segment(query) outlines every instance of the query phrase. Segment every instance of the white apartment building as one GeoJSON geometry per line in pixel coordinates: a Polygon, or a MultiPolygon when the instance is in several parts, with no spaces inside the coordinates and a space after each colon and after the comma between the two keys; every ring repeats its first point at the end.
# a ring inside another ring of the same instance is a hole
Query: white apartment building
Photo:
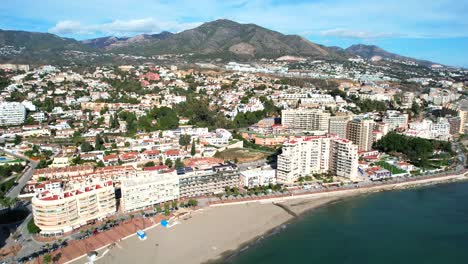
{"type": "Polygon", "coordinates": [[[273,169],[267,169],[258,168],[254,169],[248,170],[240,172],[240,182],[241,186],[246,186],[249,188],[251,188],[259,186],[267,186],[271,184],[275,185],[276,183],[276,171],[273,169]]]}
{"type": "Polygon", "coordinates": [[[324,131],[328,131],[328,127],[329,123],[330,113],[324,111],[319,109],[288,109],[286,110],[282,110],[281,118],[282,124],[291,128],[296,128],[313,131],[320,130],[324,131]]]}
{"type": "Polygon", "coordinates": [[[18,102],[4,102],[0,103],[0,126],[19,125],[23,124],[25,120],[26,113],[26,109],[24,105],[18,102]]]}
{"type": "Polygon", "coordinates": [[[171,200],[175,200],[179,198],[179,180],[175,172],[165,173],[159,173],[156,171],[144,171],[138,172],[137,176],[122,180],[121,185],[121,194],[122,192],[121,204],[123,213],[142,209],[171,200]]]}
{"type": "Polygon", "coordinates": [[[387,110],[386,113],[385,117],[383,117],[382,122],[388,124],[390,130],[401,129],[407,129],[408,127],[409,118],[408,114],[399,112],[400,111],[392,110],[387,110]]]}
{"type": "Polygon", "coordinates": [[[41,233],[46,234],[61,234],[65,233],[96,220],[102,219],[116,213],[116,208],[115,191],[112,181],[86,186],[82,188],[69,191],[64,191],[61,189],[56,189],[42,192],[33,197],[32,202],[33,215],[35,224],[41,229],[41,233]]]}
{"type": "Polygon", "coordinates": [[[350,141],[345,139],[336,138],[331,141],[330,167],[330,171],[336,175],[342,177],[348,178],[352,180],[358,180],[358,162],[359,158],[358,151],[358,146],[354,144],[350,141]]]}
{"type": "Polygon", "coordinates": [[[277,177],[278,181],[284,183],[292,183],[300,177],[307,176],[316,173],[332,172],[336,175],[353,179],[357,178],[358,154],[358,147],[347,140],[336,137],[324,136],[318,136],[314,137],[300,137],[292,138],[283,145],[283,152],[278,156],[277,177]]]}

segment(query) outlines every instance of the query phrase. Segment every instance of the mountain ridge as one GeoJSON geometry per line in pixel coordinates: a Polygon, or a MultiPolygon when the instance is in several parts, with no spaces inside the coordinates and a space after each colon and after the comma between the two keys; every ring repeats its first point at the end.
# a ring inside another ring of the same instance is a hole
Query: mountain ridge
{"type": "Polygon", "coordinates": [[[225,19],[221,19],[207,22],[197,27],[177,33],[171,33],[166,31],[156,34],[142,34],[131,37],[120,37],[110,36],[78,41],[71,38],[65,38],[49,33],[6,30],[0,30],[0,61],[22,61],[33,60],[46,61],[51,58],[63,56],[64,52],[70,51],[89,52],[97,54],[104,54],[108,53],[147,56],[167,54],[193,54],[200,57],[206,57],[232,59],[276,58],[287,55],[307,57],[314,59],[337,60],[345,60],[351,57],[359,56],[369,60],[376,56],[386,59],[393,59],[411,61],[426,66],[430,66],[435,63],[403,56],[389,52],[373,45],[356,44],[345,49],[333,46],[329,47],[315,43],[298,35],[288,35],[250,23],[244,24],[225,19]],[[2,47],[9,47],[13,47],[10,53],[1,51],[2,47]],[[23,50],[17,51],[13,48],[22,48],[23,50]]]}

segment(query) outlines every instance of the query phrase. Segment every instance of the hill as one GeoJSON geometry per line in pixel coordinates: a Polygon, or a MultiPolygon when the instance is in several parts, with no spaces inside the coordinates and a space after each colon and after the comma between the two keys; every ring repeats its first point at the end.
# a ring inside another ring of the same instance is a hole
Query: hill
{"type": "Polygon", "coordinates": [[[387,51],[377,46],[373,45],[356,44],[349,47],[345,49],[345,53],[346,52],[353,55],[357,55],[363,58],[368,59],[379,57],[383,59],[390,59],[402,61],[409,61],[417,63],[426,66],[430,67],[432,65],[437,63],[424,60],[420,60],[408,57],[403,56],[393,53],[387,51]]]}

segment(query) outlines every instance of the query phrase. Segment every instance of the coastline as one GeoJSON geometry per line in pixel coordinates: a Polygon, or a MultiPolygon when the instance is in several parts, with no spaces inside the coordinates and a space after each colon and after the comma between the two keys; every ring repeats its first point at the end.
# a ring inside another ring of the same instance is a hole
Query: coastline
{"type": "MultiPolygon", "coordinates": [[[[280,231],[299,217],[316,209],[349,197],[355,197],[361,195],[390,190],[399,190],[424,186],[468,180],[465,174],[433,178],[423,179],[407,182],[402,182],[364,188],[341,190],[330,192],[281,197],[261,200],[216,204],[198,211],[194,211],[187,219],[179,219],[179,224],[169,229],[158,226],[148,231],[148,240],[140,241],[134,236],[124,241],[119,242],[117,247],[110,249],[99,249],[100,257],[95,263],[125,263],[137,259],[141,263],[223,263],[258,242],[280,231]],[[291,210],[295,215],[284,208],[291,210]]],[[[71,263],[85,263],[84,259],[76,259],[71,263]]]]}

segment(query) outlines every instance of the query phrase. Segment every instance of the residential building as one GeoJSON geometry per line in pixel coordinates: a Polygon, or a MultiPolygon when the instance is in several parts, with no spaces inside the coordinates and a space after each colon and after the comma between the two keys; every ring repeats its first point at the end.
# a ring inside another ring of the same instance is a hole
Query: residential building
{"type": "Polygon", "coordinates": [[[288,109],[286,110],[282,110],[281,116],[282,124],[289,127],[294,128],[299,128],[304,130],[308,130],[312,131],[317,130],[328,131],[328,121],[330,117],[330,113],[324,111],[319,109],[288,109]]]}
{"type": "Polygon", "coordinates": [[[283,145],[282,152],[278,157],[277,174],[277,181],[284,183],[291,183],[295,181],[300,177],[309,176],[315,173],[320,173],[331,172],[338,176],[354,179],[357,177],[358,153],[357,151],[358,147],[348,140],[336,137],[324,136],[316,136],[314,137],[298,137],[292,138],[283,145]]]}
{"type": "Polygon", "coordinates": [[[409,118],[408,114],[399,112],[400,111],[392,110],[388,110],[382,120],[383,123],[387,123],[389,125],[389,129],[391,130],[400,129],[407,129],[408,127],[409,118]]]}
{"type": "Polygon", "coordinates": [[[208,166],[196,168],[188,167],[178,170],[180,193],[180,197],[190,197],[208,195],[223,193],[226,187],[239,187],[239,171],[236,164],[226,163],[212,166],[208,166]]]}
{"type": "Polygon", "coordinates": [[[33,197],[32,201],[33,215],[35,224],[41,229],[41,233],[46,234],[61,234],[65,233],[96,220],[102,219],[115,213],[116,209],[115,190],[111,180],[100,184],[92,185],[69,191],[64,191],[60,189],[47,191],[42,192],[33,197]]]}
{"type": "Polygon", "coordinates": [[[251,188],[259,186],[267,186],[271,184],[273,185],[276,184],[276,172],[274,169],[268,168],[257,168],[253,169],[240,172],[240,182],[241,186],[245,186],[249,188],[251,188]]]}
{"type": "Polygon", "coordinates": [[[329,134],[337,135],[341,138],[346,138],[347,128],[348,122],[350,121],[352,117],[348,115],[344,116],[333,116],[329,118],[329,128],[328,130],[329,134]]]}
{"type": "Polygon", "coordinates": [[[20,125],[24,123],[26,114],[26,109],[24,105],[18,102],[1,102],[0,105],[0,126],[20,125]]]}
{"type": "Polygon", "coordinates": [[[373,133],[372,135],[374,124],[374,120],[366,119],[359,117],[348,122],[347,131],[347,139],[351,140],[354,144],[358,145],[359,151],[368,151],[371,149],[373,141],[373,133]]]}
{"type": "Polygon", "coordinates": [[[179,180],[175,172],[163,173],[159,173],[155,170],[139,171],[136,177],[132,177],[121,181],[121,191],[122,195],[121,202],[123,212],[128,212],[142,209],[171,200],[175,200],[179,198],[179,180]]]}

